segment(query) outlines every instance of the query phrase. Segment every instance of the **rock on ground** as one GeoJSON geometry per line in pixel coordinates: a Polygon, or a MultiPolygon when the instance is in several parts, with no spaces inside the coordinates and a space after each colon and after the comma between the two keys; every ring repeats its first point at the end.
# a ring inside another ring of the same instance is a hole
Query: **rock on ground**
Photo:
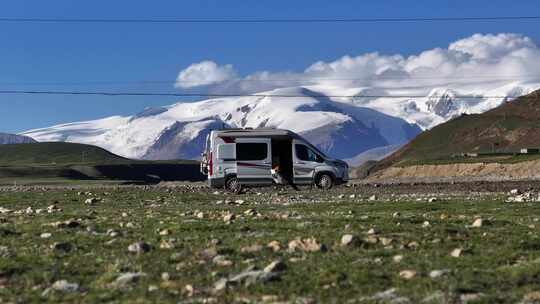
{"type": "Polygon", "coordinates": [[[341,241],[341,245],[344,246],[352,246],[357,244],[359,240],[358,237],[352,234],[346,234],[342,236],[341,241]]]}
{"type": "Polygon", "coordinates": [[[132,283],[133,283],[137,282],[140,278],[146,276],[146,274],[141,272],[134,273],[130,272],[126,273],[120,274],[112,284],[115,287],[124,287],[132,283]]]}
{"type": "Polygon", "coordinates": [[[138,241],[140,242],[136,242],[128,246],[128,251],[130,252],[139,254],[148,252],[151,250],[151,246],[148,244],[142,241],[138,241]]]}

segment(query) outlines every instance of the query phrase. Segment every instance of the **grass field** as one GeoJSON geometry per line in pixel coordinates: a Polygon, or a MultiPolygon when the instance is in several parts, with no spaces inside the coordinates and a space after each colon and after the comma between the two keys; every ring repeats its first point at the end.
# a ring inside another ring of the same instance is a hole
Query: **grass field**
{"type": "Polygon", "coordinates": [[[406,161],[396,166],[402,167],[421,165],[443,165],[447,164],[468,163],[490,163],[511,164],[528,161],[531,161],[540,159],[540,154],[516,154],[514,155],[493,155],[473,157],[464,157],[460,156],[452,157],[442,157],[435,159],[414,160],[406,161]]]}
{"type": "Polygon", "coordinates": [[[144,181],[150,183],[156,183],[160,181],[183,180],[198,181],[205,178],[199,172],[199,162],[191,160],[170,160],[164,161],[134,160],[121,157],[99,147],[90,145],[60,142],[45,142],[41,143],[0,145],[0,185],[25,184],[33,184],[35,179],[50,184],[62,179],[69,183],[89,180],[144,181]]]}
{"type": "Polygon", "coordinates": [[[329,193],[315,192],[272,194],[268,193],[231,196],[200,191],[121,188],[80,193],[67,191],[0,192],[0,276],[0,302],[89,302],[253,303],[288,302],[295,303],[418,303],[425,300],[429,303],[460,303],[469,300],[476,303],[515,303],[525,299],[539,298],[540,267],[539,204],[525,203],[504,203],[501,198],[439,200],[435,202],[401,200],[396,203],[385,199],[375,201],[349,196],[355,190],[343,188],[329,193]],[[353,242],[345,247],[340,244],[344,234],[354,234],[353,242]],[[257,271],[278,260],[283,262],[270,272],[257,271]],[[128,251],[129,245],[140,241],[139,254],[128,251]],[[470,225],[480,216],[484,224],[475,228],[470,225]],[[254,270],[241,278],[232,278],[248,269],[254,270]],[[57,210],[50,213],[45,210],[56,202],[57,210]],[[92,205],[84,204],[90,198],[99,198],[92,205]],[[317,241],[297,242],[297,238],[304,239],[313,238],[317,241]],[[227,199],[240,200],[236,203],[218,202],[227,199]],[[266,246],[274,241],[274,250],[266,246]]]}
{"type": "Polygon", "coordinates": [[[96,146],[81,144],[61,142],[44,142],[42,143],[16,144],[0,145],[0,165],[9,166],[51,165],[58,164],[68,165],[73,164],[100,164],[123,163],[130,162],[130,159],[124,158],[96,146]]]}

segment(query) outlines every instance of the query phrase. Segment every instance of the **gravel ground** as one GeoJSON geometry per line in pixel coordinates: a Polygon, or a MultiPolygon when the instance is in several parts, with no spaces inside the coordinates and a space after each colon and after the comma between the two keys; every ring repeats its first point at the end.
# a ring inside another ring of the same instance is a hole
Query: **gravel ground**
{"type": "MultiPolygon", "coordinates": [[[[355,195],[368,197],[374,195],[384,196],[399,195],[410,195],[414,194],[422,196],[430,195],[437,196],[466,196],[472,194],[495,195],[508,193],[511,189],[519,189],[523,191],[540,189],[540,181],[483,181],[461,182],[446,182],[382,183],[371,183],[359,181],[352,181],[346,185],[338,186],[330,190],[325,191],[305,186],[301,187],[299,192],[285,186],[247,188],[244,192],[248,194],[265,193],[296,194],[317,194],[326,196],[341,195],[355,195]]],[[[164,191],[210,193],[223,192],[223,189],[210,189],[205,183],[173,182],[168,182],[155,185],[111,185],[107,184],[99,185],[94,184],[86,185],[57,185],[9,186],[0,186],[0,192],[18,192],[49,191],[60,190],[113,189],[160,190],[164,191]]]]}
{"type": "Polygon", "coordinates": [[[534,182],[498,183],[477,183],[423,184],[353,184],[326,191],[304,187],[299,191],[284,187],[253,188],[237,196],[208,188],[202,183],[166,183],[152,186],[130,185],[104,185],[5,187],[0,189],[0,303],[58,302],[76,303],[400,303],[536,303],[540,298],[537,281],[540,274],[539,232],[540,185],[534,182]]]}

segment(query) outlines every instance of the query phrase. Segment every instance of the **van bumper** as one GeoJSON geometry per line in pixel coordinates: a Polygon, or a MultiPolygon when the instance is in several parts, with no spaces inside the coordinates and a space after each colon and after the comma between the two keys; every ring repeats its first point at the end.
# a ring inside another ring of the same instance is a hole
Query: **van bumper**
{"type": "Polygon", "coordinates": [[[208,179],[208,183],[209,187],[214,188],[223,188],[225,183],[225,178],[223,177],[219,178],[210,178],[208,179]]]}
{"type": "Polygon", "coordinates": [[[342,184],[346,184],[349,180],[349,176],[347,171],[345,171],[342,176],[336,179],[336,184],[340,185],[342,184]]]}
{"type": "Polygon", "coordinates": [[[340,185],[345,184],[348,182],[348,178],[337,178],[335,181],[336,185],[340,185]]]}

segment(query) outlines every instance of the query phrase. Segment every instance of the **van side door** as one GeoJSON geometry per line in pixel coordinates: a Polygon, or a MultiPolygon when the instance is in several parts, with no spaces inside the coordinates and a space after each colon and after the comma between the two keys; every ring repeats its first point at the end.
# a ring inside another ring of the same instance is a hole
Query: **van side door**
{"type": "Polygon", "coordinates": [[[307,145],[301,141],[294,140],[292,150],[293,148],[293,164],[294,184],[311,184],[313,181],[316,168],[321,165],[325,161],[322,157],[307,145]]]}
{"type": "Polygon", "coordinates": [[[258,185],[271,184],[273,180],[271,174],[271,140],[267,138],[236,138],[236,154],[237,176],[241,184],[247,184],[258,185]]]}

